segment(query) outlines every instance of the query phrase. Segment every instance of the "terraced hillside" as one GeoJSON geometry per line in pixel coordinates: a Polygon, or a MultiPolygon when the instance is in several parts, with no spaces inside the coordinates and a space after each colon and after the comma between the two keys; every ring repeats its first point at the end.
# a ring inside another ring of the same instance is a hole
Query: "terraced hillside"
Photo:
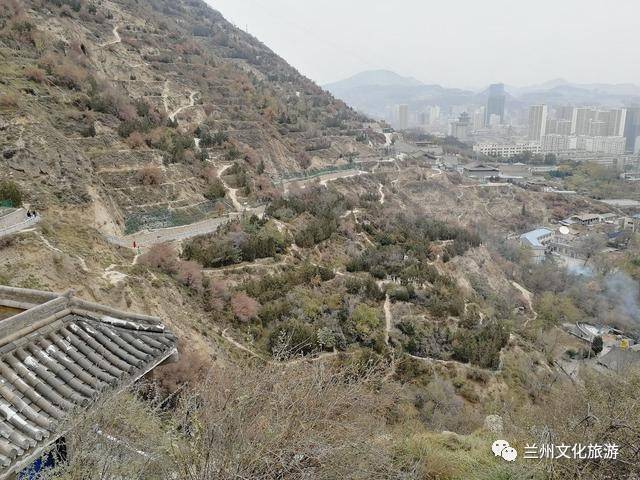
{"type": "Polygon", "coordinates": [[[218,13],[199,1],[152,0],[143,2],[120,0],[95,3],[82,0],[12,1],[0,13],[0,121],[3,170],[1,174],[28,186],[34,204],[86,204],[92,201],[96,207],[93,223],[106,234],[123,235],[146,229],[175,226],[225,215],[238,207],[232,198],[207,193],[220,182],[219,170],[235,166],[227,180],[241,198],[240,205],[256,206],[275,195],[274,184],[289,172],[347,163],[346,158],[367,154],[378,139],[374,133],[363,128],[363,118],[304,77],[256,39],[232,26],[218,13]]]}

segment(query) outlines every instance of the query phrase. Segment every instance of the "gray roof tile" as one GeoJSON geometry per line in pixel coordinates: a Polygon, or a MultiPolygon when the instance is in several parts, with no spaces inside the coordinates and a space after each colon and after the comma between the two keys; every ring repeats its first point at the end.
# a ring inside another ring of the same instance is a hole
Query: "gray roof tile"
{"type": "Polygon", "coordinates": [[[12,342],[0,347],[0,478],[4,478],[18,466],[23,467],[45,446],[65,432],[60,431],[66,416],[79,407],[87,407],[102,391],[131,383],[173,353],[176,347],[176,338],[161,325],[144,325],[139,322],[111,316],[70,314],[12,342]]]}

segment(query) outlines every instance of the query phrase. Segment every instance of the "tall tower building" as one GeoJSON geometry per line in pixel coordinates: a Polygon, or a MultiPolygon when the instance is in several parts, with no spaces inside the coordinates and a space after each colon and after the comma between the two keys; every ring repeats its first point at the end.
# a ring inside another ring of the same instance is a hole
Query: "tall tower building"
{"type": "MultiPolygon", "coordinates": [[[[560,135],[570,135],[575,132],[574,127],[575,129],[575,123],[570,120],[557,120],[556,133],[560,135]]],[[[546,132],[549,133],[551,132],[546,132]]]]}
{"type": "Polygon", "coordinates": [[[607,135],[612,136],[624,136],[626,120],[627,113],[627,109],[621,108],[623,109],[612,109],[609,113],[607,135]]]}
{"type": "Polygon", "coordinates": [[[500,124],[504,123],[505,109],[506,96],[504,88],[504,84],[492,84],[489,88],[489,96],[485,116],[485,124],[490,126],[490,120],[492,115],[498,115],[500,118],[500,124]]]}
{"type": "Polygon", "coordinates": [[[626,147],[626,151],[633,153],[636,153],[640,147],[640,107],[633,107],[627,109],[626,119],[624,133],[626,147]]]}
{"type": "Polygon", "coordinates": [[[398,129],[402,130],[406,130],[409,125],[409,112],[408,105],[402,104],[397,106],[398,129]]]}
{"type": "Polygon", "coordinates": [[[576,133],[576,120],[577,109],[572,106],[560,106],[556,108],[556,117],[558,120],[558,133],[567,135],[576,133]],[[569,122],[568,132],[567,130],[567,123],[564,122],[569,122]],[[559,131],[562,130],[562,133],[559,131]]]}
{"type": "Polygon", "coordinates": [[[576,122],[575,135],[591,135],[591,123],[595,121],[597,112],[594,108],[588,107],[582,107],[576,109],[576,122]]]}
{"type": "Polygon", "coordinates": [[[546,132],[548,112],[547,105],[534,105],[529,107],[529,138],[534,141],[540,141],[546,132]]]}

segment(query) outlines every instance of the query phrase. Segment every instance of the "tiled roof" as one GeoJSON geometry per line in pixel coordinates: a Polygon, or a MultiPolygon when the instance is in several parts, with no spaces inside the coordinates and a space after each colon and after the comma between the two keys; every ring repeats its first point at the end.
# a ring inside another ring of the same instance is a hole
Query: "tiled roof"
{"type": "MultiPolygon", "coordinates": [[[[125,387],[177,353],[175,337],[156,318],[130,314],[76,299],[68,295],[54,295],[51,299],[20,314],[0,321],[0,434],[0,479],[27,466],[64,432],[64,424],[69,414],[79,408],[88,408],[103,392],[125,387]]],[[[29,292],[0,287],[0,303],[29,305],[29,292]]]]}

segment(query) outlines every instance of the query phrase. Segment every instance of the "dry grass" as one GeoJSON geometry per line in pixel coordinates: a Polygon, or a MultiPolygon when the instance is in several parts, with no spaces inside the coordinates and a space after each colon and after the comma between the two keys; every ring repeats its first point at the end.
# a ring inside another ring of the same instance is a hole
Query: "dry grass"
{"type": "MultiPolygon", "coordinates": [[[[72,480],[87,478],[135,478],[144,479],[173,478],[178,480],[295,479],[383,479],[418,478],[405,475],[395,464],[385,415],[392,401],[391,397],[376,394],[372,380],[365,376],[355,380],[340,371],[333,371],[320,365],[293,365],[285,368],[276,366],[261,368],[250,363],[239,367],[214,367],[206,379],[190,390],[182,390],[175,408],[169,411],[158,408],[173,404],[176,397],[145,402],[126,392],[100,404],[87,415],[77,415],[67,438],[74,452],[69,465],[63,466],[57,477],[72,480]],[[96,433],[96,425],[112,439],[96,433]]],[[[146,396],[154,390],[145,389],[146,396]]]]}
{"type": "Polygon", "coordinates": [[[20,99],[18,95],[14,93],[7,93],[0,96],[0,108],[4,110],[10,110],[18,108],[20,103],[20,99]]]}

